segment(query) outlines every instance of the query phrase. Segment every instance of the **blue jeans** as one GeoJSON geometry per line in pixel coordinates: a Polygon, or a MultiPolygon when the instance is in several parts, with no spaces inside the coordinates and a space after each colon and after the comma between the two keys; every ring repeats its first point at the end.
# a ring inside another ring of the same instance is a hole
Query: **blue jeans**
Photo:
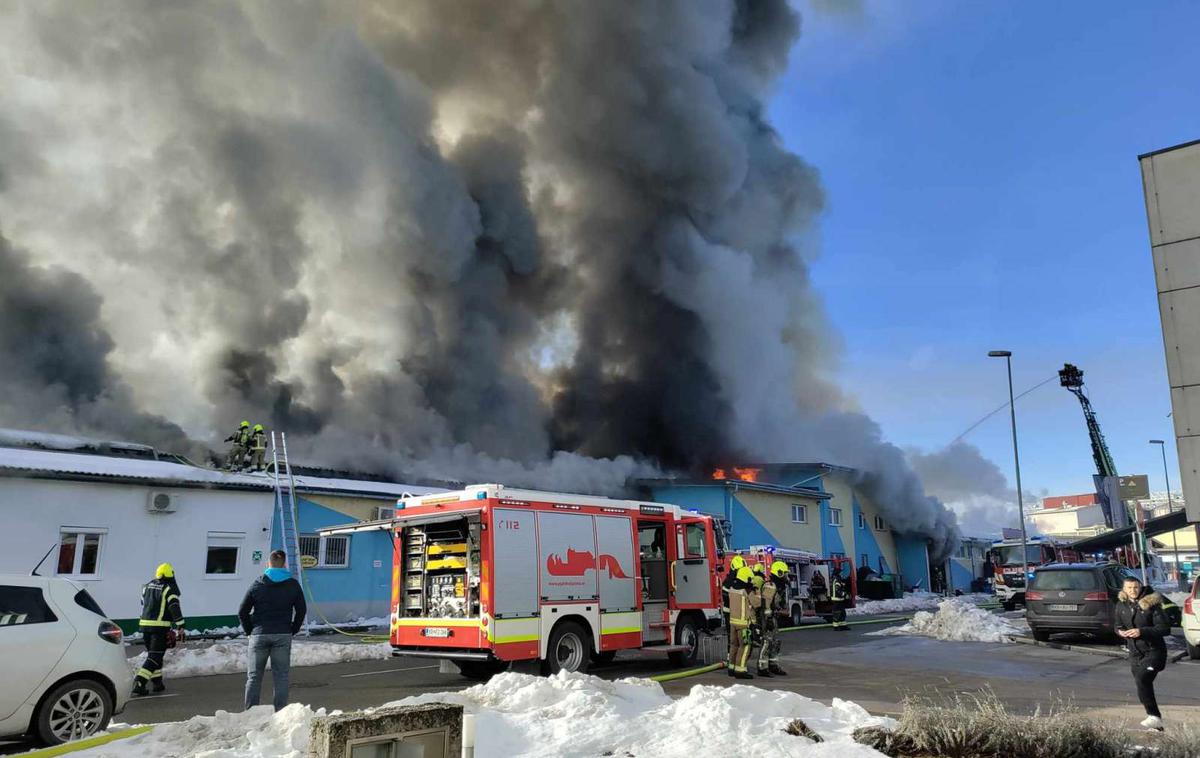
{"type": "Polygon", "coordinates": [[[257,634],[249,636],[247,664],[248,673],[245,694],[245,707],[249,708],[259,704],[264,671],[269,658],[273,675],[274,695],[273,702],[275,710],[279,711],[287,705],[288,699],[290,656],[292,638],[291,634],[257,634]]]}

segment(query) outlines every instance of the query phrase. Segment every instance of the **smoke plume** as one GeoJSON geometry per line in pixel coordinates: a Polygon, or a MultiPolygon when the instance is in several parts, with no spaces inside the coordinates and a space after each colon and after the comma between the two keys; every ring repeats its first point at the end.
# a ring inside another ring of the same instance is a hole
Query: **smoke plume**
{"type": "MultiPolygon", "coordinates": [[[[985,458],[976,446],[959,441],[937,451],[925,452],[914,449],[906,450],[908,461],[928,492],[944,502],[955,511],[964,533],[970,536],[998,536],[1003,528],[1018,528],[1020,524],[1017,502],[1016,489],[1009,486],[1006,477],[996,464],[985,458]]],[[[1024,501],[1026,512],[1040,505],[1040,498],[1032,492],[1024,492],[1024,501]]],[[[1034,532],[1034,523],[1027,520],[1027,531],[1034,532]]]]}
{"type": "MultiPolygon", "coordinates": [[[[183,434],[212,443],[243,417],[288,431],[295,458],[457,480],[474,478],[613,493],[631,477],[667,470],[697,471],[723,460],[818,458],[855,467],[893,523],[953,544],[954,516],[924,491],[899,450],[883,442],[871,420],[843,410],[850,405],[823,372],[832,351],[822,306],[808,279],[813,221],[824,205],[817,171],[782,146],[763,109],[799,32],[800,19],[784,0],[627,3],[434,1],[263,4],[228,0],[189,4],[145,2],[29,2],[0,9],[0,213],[11,239],[29,253],[21,274],[41,284],[68,362],[23,357],[4,376],[4,389],[23,398],[21,408],[4,407],[0,421],[65,431],[100,429],[165,445],[183,434]]],[[[12,345],[43,338],[17,318],[29,304],[9,294],[0,305],[12,345]]]]}

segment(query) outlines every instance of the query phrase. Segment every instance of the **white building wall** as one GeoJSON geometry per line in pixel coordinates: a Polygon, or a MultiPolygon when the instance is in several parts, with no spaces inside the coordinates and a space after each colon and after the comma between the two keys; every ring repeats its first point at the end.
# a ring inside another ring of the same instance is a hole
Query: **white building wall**
{"type": "Polygon", "coordinates": [[[182,606],[186,617],[233,616],[248,585],[261,571],[269,554],[273,493],[160,487],[90,482],[50,481],[0,477],[0,573],[28,574],[48,550],[52,550],[39,572],[47,576],[56,574],[59,538],[64,526],[103,530],[98,577],[79,579],[112,619],[136,619],[140,613],[140,587],[151,578],[158,563],[169,562],[175,566],[182,594],[182,606]],[[224,533],[221,544],[236,544],[240,547],[236,574],[217,577],[204,577],[209,537],[212,532],[224,533]],[[150,492],[168,492],[175,500],[175,513],[153,514],[146,511],[150,492]],[[262,552],[260,562],[253,562],[254,551],[262,552]]]}

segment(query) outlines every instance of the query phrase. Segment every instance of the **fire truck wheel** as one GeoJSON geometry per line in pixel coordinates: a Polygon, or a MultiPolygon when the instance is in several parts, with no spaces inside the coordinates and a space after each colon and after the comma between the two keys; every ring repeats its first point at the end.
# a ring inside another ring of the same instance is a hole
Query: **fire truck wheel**
{"type": "Polygon", "coordinates": [[[591,658],[592,664],[596,666],[604,666],[611,665],[615,659],[616,655],[616,651],[611,651],[593,652],[591,658]]]}
{"type": "Polygon", "coordinates": [[[792,606],[791,613],[791,622],[792,626],[799,626],[803,624],[803,608],[798,604],[792,606]]]}
{"type": "Polygon", "coordinates": [[[547,648],[547,657],[543,665],[544,672],[551,675],[563,671],[586,673],[590,659],[591,651],[590,638],[578,623],[571,621],[562,621],[553,629],[547,648]]]}
{"type": "Polygon", "coordinates": [[[1002,605],[1004,610],[1010,612],[1016,610],[1016,601],[1011,599],[1003,601],[1002,605]]]}
{"type": "Polygon", "coordinates": [[[693,666],[697,660],[699,652],[699,628],[694,616],[682,616],[676,625],[675,644],[688,646],[689,650],[684,652],[674,652],[669,654],[669,658],[672,664],[678,667],[693,666]]]}

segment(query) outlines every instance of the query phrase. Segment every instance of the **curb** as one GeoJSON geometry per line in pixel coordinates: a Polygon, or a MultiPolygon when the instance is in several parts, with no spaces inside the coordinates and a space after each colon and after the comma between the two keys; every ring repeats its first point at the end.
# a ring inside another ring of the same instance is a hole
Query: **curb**
{"type": "Polygon", "coordinates": [[[1039,642],[1028,637],[1012,636],[1010,638],[1014,643],[1026,645],[1073,651],[1113,658],[1122,659],[1126,659],[1127,657],[1124,651],[1108,650],[1069,644],[1050,642],[1039,642]]]}

